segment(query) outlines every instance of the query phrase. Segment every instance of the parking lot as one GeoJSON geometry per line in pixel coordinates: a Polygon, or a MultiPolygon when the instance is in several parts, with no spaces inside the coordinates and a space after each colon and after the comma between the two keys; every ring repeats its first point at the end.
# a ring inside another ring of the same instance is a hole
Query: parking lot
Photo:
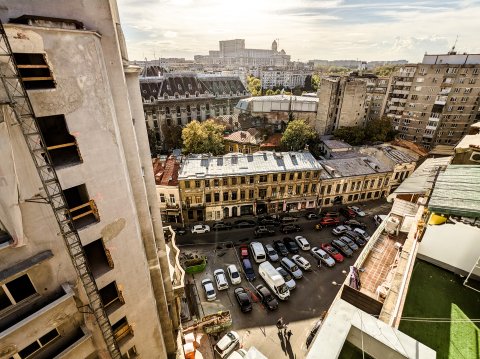
{"type": "MultiPolygon", "coordinates": [[[[228,265],[234,264],[242,271],[239,255],[239,245],[246,244],[253,240],[253,228],[249,228],[181,236],[176,237],[182,253],[208,257],[208,265],[204,272],[191,276],[187,276],[187,281],[194,282],[200,299],[199,311],[200,317],[223,310],[230,310],[234,322],[230,329],[239,332],[242,346],[248,348],[253,345],[269,358],[304,358],[307,351],[305,341],[310,331],[322,313],[327,310],[337,293],[339,288],[331,282],[342,283],[361,250],[355,252],[353,256],[331,268],[324,266],[317,268],[317,262],[309,252],[300,250],[300,254],[312,264],[313,271],[304,272],[304,277],[296,282],[296,287],[287,301],[279,301],[279,308],[274,311],[268,311],[259,301],[255,302],[256,296],[255,286],[264,282],[258,273],[258,265],[252,260],[257,278],[252,282],[248,282],[242,275],[242,283],[235,286],[230,285],[228,290],[219,291],[215,288],[217,295],[216,300],[208,302],[201,284],[202,279],[207,278],[214,280],[213,271],[220,268],[226,270],[228,265]],[[233,292],[237,286],[242,286],[251,293],[254,300],[252,313],[242,313],[233,292]],[[289,341],[276,329],[276,322],[282,316],[293,334],[289,341]]],[[[314,227],[318,220],[309,221],[301,217],[297,223],[304,229],[300,232],[287,235],[293,237],[298,234],[306,237],[312,247],[329,242],[336,237],[331,232],[331,227],[316,232],[314,227]]],[[[367,225],[367,230],[371,235],[376,227],[372,218],[374,214],[387,214],[391,206],[383,201],[376,201],[360,207],[368,214],[361,221],[367,225]]],[[[264,244],[271,243],[286,236],[277,230],[275,236],[255,240],[264,244]]],[[[276,268],[278,263],[272,263],[276,268]]],[[[212,345],[216,342],[212,340],[212,345]]]]}

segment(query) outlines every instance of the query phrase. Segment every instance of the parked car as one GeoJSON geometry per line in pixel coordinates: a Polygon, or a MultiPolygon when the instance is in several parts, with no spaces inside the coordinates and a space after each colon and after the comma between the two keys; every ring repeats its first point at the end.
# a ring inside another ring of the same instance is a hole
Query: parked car
{"type": "Polygon", "coordinates": [[[220,290],[225,290],[229,288],[227,280],[225,275],[225,271],[222,269],[218,269],[214,271],[214,276],[216,283],[217,288],[220,292],[220,290]]]}
{"type": "Polygon", "coordinates": [[[296,222],[297,220],[297,218],[289,216],[285,216],[281,218],[281,222],[284,223],[289,223],[296,222]]]}
{"type": "Polygon", "coordinates": [[[344,259],[343,255],[338,252],[332,245],[327,243],[324,243],[320,245],[320,248],[323,250],[335,260],[335,261],[340,263],[344,261],[344,259]]]}
{"type": "Polygon", "coordinates": [[[242,260],[242,265],[246,278],[248,281],[252,281],[255,280],[256,276],[251,262],[250,259],[246,258],[242,260]]]}
{"type": "Polygon", "coordinates": [[[304,276],[302,272],[294,262],[288,258],[285,257],[281,259],[280,263],[284,269],[292,275],[294,279],[300,279],[304,276]]]}
{"type": "Polygon", "coordinates": [[[339,212],[331,211],[329,212],[322,212],[321,215],[323,217],[338,217],[340,216],[339,212]]]}
{"type": "Polygon", "coordinates": [[[204,225],[198,224],[200,225],[194,225],[191,230],[192,233],[196,233],[200,234],[202,233],[206,233],[210,232],[210,227],[208,225],[204,225]]]}
{"type": "Polygon", "coordinates": [[[204,290],[207,300],[207,301],[211,301],[216,299],[216,293],[213,284],[212,280],[208,278],[201,280],[201,283],[204,290]]]}
{"type": "Polygon", "coordinates": [[[347,231],[343,234],[346,236],[350,238],[359,246],[364,246],[366,243],[366,241],[356,232],[352,230],[353,231],[347,231]]]}
{"type": "Polygon", "coordinates": [[[278,267],[277,269],[276,267],[277,272],[282,276],[286,284],[290,291],[294,289],[296,287],[296,283],[295,281],[292,277],[284,268],[280,267],[278,267]]]}
{"type": "Polygon", "coordinates": [[[240,284],[241,282],[241,277],[236,265],[232,264],[227,267],[227,273],[230,279],[230,281],[232,284],[233,285],[240,284]]]}
{"type": "Polygon", "coordinates": [[[238,220],[234,222],[235,227],[240,228],[249,228],[254,227],[256,226],[256,222],[254,220],[242,219],[243,220],[238,220]]]}
{"type": "Polygon", "coordinates": [[[283,256],[287,256],[288,254],[289,253],[287,248],[281,240],[275,240],[273,243],[274,247],[279,254],[283,256]]]}
{"type": "Polygon", "coordinates": [[[341,241],[345,243],[348,247],[354,251],[357,251],[359,248],[355,242],[350,238],[346,236],[342,236],[338,239],[341,241]]]}
{"type": "Polygon", "coordinates": [[[249,245],[243,244],[239,246],[240,257],[241,259],[248,258],[249,258],[249,255],[248,246],[249,245]]]}
{"type": "Polygon", "coordinates": [[[347,225],[352,228],[357,228],[366,229],[366,224],[365,224],[354,219],[350,219],[343,222],[344,225],[347,225]]]}
{"type": "Polygon", "coordinates": [[[368,241],[370,238],[370,236],[366,231],[359,228],[355,228],[354,231],[360,235],[365,241],[368,241]]]}
{"type": "Polygon", "coordinates": [[[363,211],[357,206],[348,206],[347,208],[353,211],[357,216],[361,217],[365,217],[366,215],[367,214],[363,211]]]}
{"type": "Polygon", "coordinates": [[[337,217],[324,217],[320,219],[319,224],[323,227],[327,226],[331,226],[335,225],[335,226],[340,224],[340,219],[337,217]]]}
{"type": "Polygon", "coordinates": [[[278,302],[274,296],[273,296],[268,288],[261,284],[256,286],[257,293],[260,300],[266,307],[266,308],[270,310],[274,310],[278,308],[278,302]]]}
{"type": "Polygon", "coordinates": [[[242,312],[250,312],[252,309],[252,302],[250,297],[247,291],[242,287],[239,287],[234,290],[234,294],[242,312]]]}
{"type": "Polygon", "coordinates": [[[310,271],[312,270],[311,265],[305,258],[297,254],[292,256],[292,260],[301,268],[306,271],[310,271]]]}
{"type": "Polygon", "coordinates": [[[240,337],[237,332],[233,331],[230,331],[221,338],[216,344],[214,348],[214,351],[222,358],[226,357],[229,354],[237,347],[239,343],[240,337]]]}
{"type": "Polygon", "coordinates": [[[348,208],[342,208],[339,210],[340,214],[341,214],[345,217],[349,219],[355,218],[356,217],[356,213],[354,211],[347,207],[348,208]]]}
{"type": "Polygon", "coordinates": [[[245,358],[248,354],[248,352],[244,349],[237,349],[228,356],[227,359],[241,359],[245,358]]]}
{"type": "Polygon", "coordinates": [[[184,235],[188,232],[187,231],[185,228],[179,227],[175,227],[173,230],[177,233],[176,234],[180,235],[184,235]]]}
{"type": "Polygon", "coordinates": [[[303,250],[306,251],[310,250],[310,245],[306,238],[302,236],[297,236],[296,235],[295,240],[298,246],[299,247],[303,250]]]}
{"type": "Polygon", "coordinates": [[[296,254],[299,252],[299,248],[293,239],[289,237],[284,237],[283,240],[283,242],[290,253],[296,254]]]}
{"type": "Polygon", "coordinates": [[[349,248],[349,246],[344,243],[344,242],[337,239],[334,239],[331,243],[332,247],[333,247],[340,252],[343,256],[347,257],[351,257],[353,255],[353,251],[349,248]]]}
{"type": "Polygon", "coordinates": [[[275,235],[275,231],[265,226],[259,226],[254,230],[254,234],[255,238],[258,238],[267,236],[271,236],[275,235]]]}
{"type": "Polygon", "coordinates": [[[332,230],[332,234],[336,235],[340,235],[346,232],[347,231],[352,230],[350,229],[352,228],[347,225],[339,225],[332,230]]]}
{"type": "Polygon", "coordinates": [[[387,218],[387,215],[374,215],[373,218],[374,221],[377,226],[379,226],[383,221],[384,220],[387,218]]]}
{"type": "Polygon", "coordinates": [[[269,261],[273,262],[277,262],[279,260],[279,256],[271,244],[266,244],[265,246],[265,250],[269,261]]]}
{"type": "Polygon", "coordinates": [[[315,213],[307,213],[306,215],[306,219],[310,220],[314,219],[318,219],[320,217],[315,213]]]}
{"type": "Polygon", "coordinates": [[[232,228],[231,224],[223,222],[217,222],[213,224],[211,228],[216,231],[223,230],[227,230],[232,229],[232,228]]]}
{"type": "Polygon", "coordinates": [[[280,227],[280,231],[285,234],[291,233],[298,232],[302,230],[300,226],[295,224],[285,224],[280,227]]]}
{"type": "Polygon", "coordinates": [[[263,219],[259,219],[258,222],[259,225],[268,226],[275,226],[279,224],[278,220],[273,219],[269,218],[261,218],[263,219]]]}
{"type": "Polygon", "coordinates": [[[313,247],[310,251],[313,257],[319,260],[327,266],[332,268],[335,264],[335,260],[328,254],[323,250],[317,247],[313,247]]]}

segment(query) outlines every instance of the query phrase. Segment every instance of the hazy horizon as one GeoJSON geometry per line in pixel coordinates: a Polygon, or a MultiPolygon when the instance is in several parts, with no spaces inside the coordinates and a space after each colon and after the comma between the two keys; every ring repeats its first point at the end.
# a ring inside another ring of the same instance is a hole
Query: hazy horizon
{"type": "Polygon", "coordinates": [[[480,53],[478,16],[480,12],[480,0],[451,1],[447,0],[404,1],[322,0],[285,0],[281,2],[270,0],[257,1],[245,0],[239,3],[233,3],[217,0],[117,0],[130,60],[152,59],[162,57],[182,57],[192,60],[194,55],[207,55],[209,50],[218,50],[218,41],[240,38],[245,40],[246,48],[269,49],[273,40],[279,38],[279,50],[284,49],[291,59],[304,61],[316,59],[331,60],[406,60],[410,62],[421,62],[424,53],[446,53],[451,49],[458,34],[457,52],[480,53]]]}

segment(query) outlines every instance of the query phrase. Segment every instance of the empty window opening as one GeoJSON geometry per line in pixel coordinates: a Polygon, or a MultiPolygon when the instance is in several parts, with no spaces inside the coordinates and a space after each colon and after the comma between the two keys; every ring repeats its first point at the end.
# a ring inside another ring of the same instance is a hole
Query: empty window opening
{"type": "Polygon", "coordinates": [[[30,358],[34,356],[33,354],[37,352],[41,349],[55,340],[60,337],[59,333],[56,328],[49,332],[38,339],[23,349],[18,352],[19,357],[22,359],[30,358]]]}
{"type": "Polygon", "coordinates": [[[51,72],[45,58],[45,54],[21,53],[14,53],[13,55],[17,64],[21,78],[22,78],[24,85],[27,90],[34,89],[44,89],[55,88],[55,83],[51,72]]]}
{"type": "Polygon", "coordinates": [[[11,281],[0,286],[0,311],[10,306],[18,303],[25,299],[29,298],[37,293],[31,281],[27,274],[25,274],[11,281]]]}
{"type": "Polygon", "coordinates": [[[132,346],[126,353],[122,355],[122,359],[127,359],[136,358],[138,354],[135,346],[132,346]]]}
{"type": "Polygon", "coordinates": [[[109,250],[106,248],[102,239],[99,239],[85,246],[84,245],[84,249],[89,267],[94,277],[97,278],[107,272],[114,268],[114,263],[110,254],[109,250]]]}
{"type": "Polygon", "coordinates": [[[64,115],[55,115],[57,116],[38,117],[38,123],[46,145],[54,166],[56,167],[73,165],[81,163],[82,161],[75,137],[69,133],[64,115]]]}
{"type": "Polygon", "coordinates": [[[103,304],[107,313],[110,314],[120,307],[125,303],[121,291],[119,290],[115,281],[99,290],[100,296],[103,304]]]}
{"type": "Polygon", "coordinates": [[[112,327],[114,334],[115,339],[119,342],[124,339],[128,339],[129,337],[133,336],[133,330],[131,326],[129,325],[126,317],[124,317],[112,325],[112,327]]]}
{"type": "Polygon", "coordinates": [[[71,217],[73,221],[76,228],[79,229],[99,221],[98,212],[94,200],[89,199],[88,193],[85,184],[84,184],[67,189],[63,191],[66,198],[71,217]]]}

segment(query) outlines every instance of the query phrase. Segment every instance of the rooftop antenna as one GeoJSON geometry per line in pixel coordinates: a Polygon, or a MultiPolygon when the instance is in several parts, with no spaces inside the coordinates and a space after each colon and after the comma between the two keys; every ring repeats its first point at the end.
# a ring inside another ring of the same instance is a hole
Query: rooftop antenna
{"type": "Polygon", "coordinates": [[[455,49],[458,39],[458,38],[459,37],[457,33],[456,38],[454,44],[452,47],[452,48],[450,52],[451,54],[455,54],[455,49]]]}

